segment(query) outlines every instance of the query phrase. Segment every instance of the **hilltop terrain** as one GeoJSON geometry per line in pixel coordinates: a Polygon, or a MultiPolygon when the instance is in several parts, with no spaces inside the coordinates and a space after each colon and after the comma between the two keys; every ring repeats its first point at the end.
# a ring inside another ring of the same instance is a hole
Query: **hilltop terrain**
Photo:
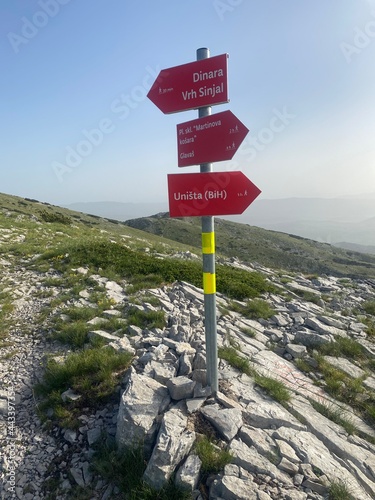
{"type": "Polygon", "coordinates": [[[215,395],[207,388],[199,220],[170,220],[162,216],[139,220],[136,224],[158,235],[105,219],[22,198],[0,195],[0,318],[0,416],[5,424],[0,428],[1,464],[0,497],[27,499],[200,499],[370,500],[375,494],[375,300],[374,261],[369,257],[306,240],[217,220],[217,313],[219,392],[215,395]]]}
{"type": "MultiPolygon", "coordinates": [[[[267,199],[260,197],[241,215],[224,217],[225,219],[266,229],[295,235],[310,239],[361,252],[375,254],[375,193],[370,193],[357,197],[335,198],[301,198],[267,199]]],[[[93,214],[122,221],[147,216],[152,213],[167,211],[167,203],[132,203],[94,202],[92,203],[76,203],[68,206],[70,209],[93,214]]]]}
{"type": "MultiPolygon", "coordinates": [[[[351,249],[346,250],[291,234],[277,232],[215,218],[216,246],[217,253],[229,257],[234,257],[248,263],[255,262],[278,269],[283,269],[308,273],[329,274],[337,276],[375,278],[375,256],[358,252],[351,249]]],[[[170,219],[167,213],[161,213],[154,216],[135,219],[125,221],[126,225],[172,240],[180,242],[188,242],[199,249],[201,244],[201,223],[199,218],[170,219]]]]}

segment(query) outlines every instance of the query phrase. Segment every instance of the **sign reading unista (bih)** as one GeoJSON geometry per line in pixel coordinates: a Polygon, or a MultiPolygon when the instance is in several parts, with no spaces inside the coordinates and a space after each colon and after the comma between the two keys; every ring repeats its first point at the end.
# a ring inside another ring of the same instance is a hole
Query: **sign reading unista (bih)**
{"type": "Polygon", "coordinates": [[[238,171],[232,172],[219,172],[183,174],[168,174],[168,181],[169,211],[171,217],[209,216],[222,215],[230,215],[241,214],[256,198],[261,192],[242,172],[238,171]]]}

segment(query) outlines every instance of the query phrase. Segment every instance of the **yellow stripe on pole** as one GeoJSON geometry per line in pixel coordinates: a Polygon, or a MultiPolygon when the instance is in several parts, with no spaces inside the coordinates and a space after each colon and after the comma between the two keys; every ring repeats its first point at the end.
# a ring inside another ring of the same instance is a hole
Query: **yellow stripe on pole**
{"type": "Polygon", "coordinates": [[[216,274],[214,273],[203,273],[203,286],[204,294],[215,294],[216,292],[216,274]]]}
{"type": "Polygon", "coordinates": [[[205,254],[214,254],[215,252],[215,233],[213,232],[210,232],[206,233],[202,233],[202,253],[205,254]]]}

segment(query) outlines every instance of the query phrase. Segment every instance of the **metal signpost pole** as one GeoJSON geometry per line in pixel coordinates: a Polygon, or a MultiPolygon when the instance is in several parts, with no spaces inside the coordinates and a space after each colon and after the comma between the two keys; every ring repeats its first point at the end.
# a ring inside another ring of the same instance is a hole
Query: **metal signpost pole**
{"type": "MultiPolygon", "coordinates": [[[[217,343],[216,306],[216,286],[215,263],[215,247],[214,216],[204,216],[202,219],[202,243],[203,265],[203,279],[204,299],[205,321],[206,356],[207,372],[207,383],[211,388],[214,395],[218,390],[218,366],[217,343]]],[[[197,61],[211,57],[208,48],[201,48],[197,50],[197,61]]],[[[211,106],[199,108],[199,118],[205,117],[211,115],[211,106]]],[[[204,163],[200,165],[200,173],[213,172],[212,163],[204,163]]]]}

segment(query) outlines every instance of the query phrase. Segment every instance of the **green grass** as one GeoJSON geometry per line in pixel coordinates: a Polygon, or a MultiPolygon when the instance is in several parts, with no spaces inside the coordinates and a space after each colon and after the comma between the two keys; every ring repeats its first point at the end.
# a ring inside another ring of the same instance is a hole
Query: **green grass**
{"type": "Polygon", "coordinates": [[[286,404],[291,398],[290,392],[283,383],[275,379],[257,374],[256,373],[254,378],[257,385],[258,385],[271,397],[275,400],[282,404],[286,404]]]}
{"type": "Polygon", "coordinates": [[[368,317],[361,317],[360,320],[367,327],[365,331],[369,339],[372,340],[375,338],[375,319],[368,317]]]}
{"type": "Polygon", "coordinates": [[[294,363],[299,370],[307,374],[313,371],[313,367],[303,359],[301,358],[295,358],[294,361],[294,363]]]}
{"type": "Polygon", "coordinates": [[[330,395],[339,401],[348,404],[370,425],[375,425],[375,398],[372,391],[367,390],[363,384],[364,377],[352,378],[340,370],[334,367],[325,360],[323,356],[320,354],[315,356],[315,358],[318,364],[317,371],[323,374],[323,382],[320,383],[330,395]]]}
{"type": "Polygon", "coordinates": [[[109,348],[95,347],[70,354],[62,364],[51,358],[47,363],[43,381],[35,387],[36,393],[45,398],[40,409],[47,410],[51,407],[54,411],[54,417],[64,427],[73,425],[80,409],[84,407],[95,408],[101,403],[107,401],[114,391],[118,383],[120,375],[130,366],[132,355],[126,352],[118,353],[109,348]],[[77,402],[70,402],[62,403],[61,394],[70,388],[81,397],[77,402]]]}
{"type": "Polygon", "coordinates": [[[206,436],[204,436],[196,440],[195,447],[195,451],[202,463],[201,469],[204,474],[216,474],[223,470],[224,466],[231,463],[233,457],[229,451],[225,449],[221,449],[220,447],[213,443],[211,439],[206,436]]]}
{"type": "Polygon", "coordinates": [[[120,451],[117,448],[115,443],[108,439],[103,439],[99,444],[93,458],[93,469],[102,477],[108,481],[116,485],[124,496],[127,500],[188,500],[192,497],[190,494],[181,490],[175,486],[172,478],[165,487],[158,491],[152,488],[143,481],[142,477],[147,465],[143,451],[142,446],[136,446],[120,451]]]}
{"type": "MultiPolygon", "coordinates": [[[[202,264],[198,262],[183,261],[176,259],[162,259],[135,251],[129,249],[120,244],[98,239],[82,239],[76,242],[45,252],[40,261],[46,260],[52,263],[62,273],[73,267],[88,266],[94,273],[99,271],[107,276],[121,280],[125,278],[132,284],[132,293],[141,287],[153,287],[182,280],[187,281],[198,287],[202,287],[202,264]]],[[[255,272],[249,272],[237,269],[224,265],[218,265],[216,270],[217,280],[217,291],[230,297],[241,300],[251,297],[255,297],[264,292],[274,290],[273,286],[266,281],[262,274],[255,272]]]]}
{"type": "Polygon", "coordinates": [[[71,218],[59,212],[49,210],[40,210],[38,214],[43,221],[49,223],[56,223],[65,225],[69,225],[73,222],[71,218]]]}
{"type": "Polygon", "coordinates": [[[236,311],[245,317],[249,319],[260,319],[258,318],[268,319],[275,314],[275,310],[271,308],[267,301],[260,299],[255,299],[247,301],[245,305],[239,304],[235,302],[231,302],[230,306],[232,310],[236,311]]]}
{"type": "Polygon", "coordinates": [[[255,338],[256,336],[256,332],[252,329],[248,327],[241,327],[239,331],[248,337],[251,338],[255,338]]]}
{"type": "Polygon", "coordinates": [[[0,323],[1,327],[0,332],[0,341],[2,341],[6,339],[8,334],[9,328],[11,324],[11,315],[14,309],[14,306],[12,302],[8,299],[6,299],[0,306],[0,323]]]}
{"type": "Polygon", "coordinates": [[[328,496],[328,500],[355,500],[355,499],[350,493],[346,485],[342,482],[340,481],[336,481],[338,482],[333,482],[330,486],[328,496]]]}
{"type": "Polygon", "coordinates": [[[370,315],[375,316],[375,300],[371,300],[373,301],[367,301],[362,304],[362,306],[366,313],[370,315]]]}
{"type": "Polygon", "coordinates": [[[260,386],[268,395],[280,403],[283,404],[287,403],[290,399],[291,395],[289,391],[282,382],[279,381],[270,377],[263,376],[258,374],[255,369],[251,367],[249,361],[242,356],[240,356],[235,346],[230,346],[226,347],[220,347],[218,350],[218,354],[219,358],[226,360],[230,365],[236,368],[243,373],[253,377],[256,384],[260,386]]]}
{"type": "Polygon", "coordinates": [[[88,334],[90,327],[85,320],[80,320],[70,323],[61,323],[55,327],[51,335],[52,338],[61,342],[71,345],[76,348],[83,347],[88,341],[88,334]]]}
{"type": "Polygon", "coordinates": [[[310,403],[314,409],[324,416],[330,420],[343,427],[349,435],[357,434],[357,428],[350,419],[343,416],[344,414],[343,410],[338,407],[331,404],[323,404],[313,400],[310,400],[310,403]]]}
{"type": "Polygon", "coordinates": [[[354,360],[358,359],[362,359],[364,356],[364,350],[361,344],[360,344],[355,340],[349,337],[336,337],[336,340],[319,346],[318,349],[322,355],[326,355],[338,357],[343,357],[354,360]]]}
{"type": "Polygon", "coordinates": [[[243,373],[248,375],[252,375],[253,371],[250,366],[248,359],[244,358],[245,357],[239,355],[235,347],[231,346],[227,346],[225,347],[219,347],[218,354],[219,358],[226,360],[229,364],[243,373]]]}
{"type": "Polygon", "coordinates": [[[137,326],[143,329],[158,328],[163,329],[166,325],[165,313],[162,311],[142,311],[136,308],[130,308],[126,316],[127,324],[137,326]]]}
{"type": "MultiPolygon", "coordinates": [[[[269,231],[256,227],[215,218],[216,246],[217,254],[237,258],[246,263],[258,262],[270,268],[320,275],[325,274],[346,277],[353,276],[375,277],[375,257],[334,247],[304,238],[274,231],[269,231]]],[[[127,222],[133,227],[140,227],[151,234],[159,235],[178,242],[188,242],[196,247],[195,254],[201,249],[201,227],[199,218],[171,219],[167,217],[151,217],[127,222]]]]}
{"type": "Polygon", "coordinates": [[[310,302],[315,303],[313,304],[319,305],[321,298],[320,296],[312,292],[303,290],[293,289],[294,292],[304,300],[310,302]]]}

